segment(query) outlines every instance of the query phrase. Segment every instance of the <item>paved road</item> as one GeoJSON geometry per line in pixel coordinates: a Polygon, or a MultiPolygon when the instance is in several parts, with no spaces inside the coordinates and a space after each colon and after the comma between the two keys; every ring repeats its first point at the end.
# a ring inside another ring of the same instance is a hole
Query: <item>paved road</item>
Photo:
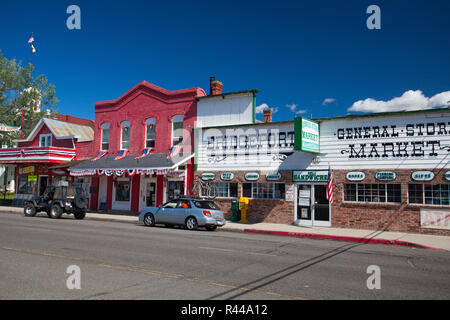
{"type": "Polygon", "coordinates": [[[152,228],[126,223],[86,220],[76,221],[70,216],[57,220],[50,219],[44,214],[29,219],[19,214],[0,213],[0,299],[279,299],[450,299],[450,254],[443,251],[293,238],[219,231],[198,231],[190,232],[182,229],[157,227],[152,228]],[[379,266],[381,273],[381,289],[368,290],[366,282],[369,276],[366,269],[371,265],[379,266]],[[78,265],[81,272],[81,289],[68,290],[66,283],[71,274],[65,273],[70,265],[78,265]]]}

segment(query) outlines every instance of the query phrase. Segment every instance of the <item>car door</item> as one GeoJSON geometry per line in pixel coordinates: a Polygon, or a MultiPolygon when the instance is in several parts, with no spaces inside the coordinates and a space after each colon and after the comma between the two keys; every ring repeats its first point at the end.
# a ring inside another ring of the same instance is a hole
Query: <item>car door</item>
{"type": "Polygon", "coordinates": [[[175,223],[174,215],[175,215],[177,206],[179,201],[176,198],[175,200],[171,200],[162,205],[158,212],[155,216],[155,222],[158,223],[175,223]]]}
{"type": "Polygon", "coordinates": [[[180,200],[177,206],[174,210],[173,219],[173,223],[180,224],[184,224],[185,222],[186,217],[188,216],[191,209],[191,205],[189,200],[180,200]]]}

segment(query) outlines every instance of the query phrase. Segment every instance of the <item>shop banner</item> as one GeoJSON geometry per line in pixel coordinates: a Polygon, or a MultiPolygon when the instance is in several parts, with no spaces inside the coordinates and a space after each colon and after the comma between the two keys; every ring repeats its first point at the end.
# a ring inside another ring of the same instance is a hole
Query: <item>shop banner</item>
{"type": "Polygon", "coordinates": [[[420,213],[420,224],[422,228],[441,229],[446,230],[450,230],[450,209],[437,209],[421,208],[420,213]]]}

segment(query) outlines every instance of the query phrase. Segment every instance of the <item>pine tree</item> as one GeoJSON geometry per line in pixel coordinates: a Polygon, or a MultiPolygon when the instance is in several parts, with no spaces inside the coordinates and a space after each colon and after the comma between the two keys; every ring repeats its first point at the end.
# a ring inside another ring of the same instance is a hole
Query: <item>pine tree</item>
{"type": "MultiPolygon", "coordinates": [[[[55,86],[49,83],[46,77],[42,74],[35,77],[31,76],[35,68],[30,62],[26,67],[22,66],[22,61],[10,60],[4,57],[0,49],[0,121],[10,126],[21,127],[21,115],[23,109],[23,139],[27,137],[37,123],[42,117],[55,118],[58,112],[55,108],[58,101],[55,96],[55,86]]],[[[20,130],[15,132],[0,132],[0,147],[5,145],[10,147],[14,145],[13,140],[20,139],[21,134],[20,130]]]]}

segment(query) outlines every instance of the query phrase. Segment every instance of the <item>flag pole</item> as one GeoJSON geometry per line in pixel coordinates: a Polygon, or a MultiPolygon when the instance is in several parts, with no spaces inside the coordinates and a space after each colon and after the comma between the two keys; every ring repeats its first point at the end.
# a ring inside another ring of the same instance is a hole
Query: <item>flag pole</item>
{"type": "Polygon", "coordinates": [[[22,106],[21,115],[21,139],[23,139],[23,115],[24,115],[23,111],[23,107],[22,106]]]}

